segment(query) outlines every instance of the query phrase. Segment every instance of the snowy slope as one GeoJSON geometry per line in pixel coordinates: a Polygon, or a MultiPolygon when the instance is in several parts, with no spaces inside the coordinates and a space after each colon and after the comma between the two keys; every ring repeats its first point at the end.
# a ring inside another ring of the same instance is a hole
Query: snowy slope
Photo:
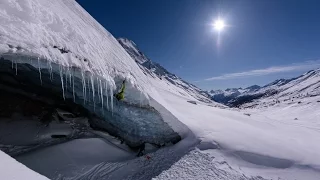
{"type": "Polygon", "coordinates": [[[156,80],[162,80],[164,85],[171,89],[171,91],[175,91],[179,94],[193,98],[203,102],[208,102],[208,103],[212,102],[210,98],[210,95],[205,91],[204,91],[197,87],[185,81],[176,75],[169,72],[163,67],[159,64],[151,61],[151,60],[147,58],[145,54],[144,54],[139,50],[137,45],[132,41],[125,38],[119,38],[118,40],[119,42],[128,53],[137,63],[144,73],[153,81],[152,78],[156,80]]]}
{"type": "Polygon", "coordinates": [[[278,103],[284,103],[289,105],[295,103],[300,102],[307,98],[316,99],[320,94],[320,69],[312,70],[307,72],[300,76],[292,79],[286,80],[284,79],[278,80],[262,88],[255,93],[264,94],[269,91],[270,93],[271,91],[275,92],[257,99],[250,103],[245,104],[241,107],[249,107],[256,106],[260,107],[274,105],[278,103]]]}
{"type": "Polygon", "coordinates": [[[20,180],[24,179],[41,180],[47,180],[49,179],[35,172],[31,171],[25,166],[4,153],[0,151],[0,179],[9,180],[20,180]]]}
{"type": "Polygon", "coordinates": [[[316,96],[320,95],[320,69],[316,69],[305,73],[298,77],[290,79],[279,79],[272,82],[262,87],[257,86],[255,85],[244,89],[238,88],[227,89],[223,91],[221,90],[214,90],[210,91],[213,100],[217,101],[230,106],[239,106],[248,102],[250,106],[254,103],[249,103],[255,100],[256,102],[260,100],[266,99],[266,98],[275,100],[282,99],[291,100],[294,98],[298,98],[312,96],[316,96]]]}
{"type": "MultiPolygon", "coordinates": [[[[175,116],[189,127],[202,142],[197,146],[201,151],[212,155],[224,167],[230,170],[229,166],[237,170],[244,171],[246,175],[250,175],[261,176],[265,178],[298,180],[296,179],[312,179],[316,180],[320,177],[319,170],[320,166],[319,151],[320,147],[318,143],[320,136],[320,128],[318,120],[320,109],[319,103],[315,100],[308,104],[308,103],[292,106],[283,105],[281,108],[266,108],[259,110],[255,109],[239,110],[222,109],[204,105],[196,105],[188,104],[183,97],[159,90],[161,94],[170,105],[168,107],[175,116]],[[299,120],[293,120],[296,116],[299,120]]],[[[192,165],[182,172],[190,172],[192,177],[210,177],[210,172],[202,170],[216,165],[212,162],[211,166],[203,165],[196,166],[197,171],[192,171],[192,165]],[[203,176],[198,175],[198,167],[202,173],[203,176]]],[[[174,174],[171,178],[177,178],[180,174],[183,178],[185,173],[176,172],[169,170],[174,174]]],[[[173,166],[175,170],[179,169],[185,160],[173,166]]],[[[164,173],[162,177],[171,177],[164,173]]],[[[204,158],[205,162],[208,159],[204,158]]]]}
{"type": "Polygon", "coordinates": [[[289,96],[308,96],[306,95],[315,96],[320,95],[320,69],[315,69],[317,70],[312,70],[308,72],[307,72],[301,76],[291,80],[288,82],[280,86],[279,90],[281,91],[278,96],[279,97],[291,95],[289,96]]]}

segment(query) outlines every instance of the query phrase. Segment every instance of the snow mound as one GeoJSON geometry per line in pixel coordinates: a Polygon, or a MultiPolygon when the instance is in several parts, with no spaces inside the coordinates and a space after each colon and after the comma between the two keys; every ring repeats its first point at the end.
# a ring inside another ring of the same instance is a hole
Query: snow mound
{"type": "MultiPolygon", "coordinates": [[[[50,65],[46,61],[60,65],[67,69],[74,67],[80,68],[84,72],[89,72],[100,79],[107,82],[112,89],[115,89],[115,78],[123,79],[127,78],[129,83],[128,87],[136,90],[142,93],[142,98],[147,99],[146,92],[148,88],[146,78],[136,64],[111,34],[107,31],[98,23],[79,5],[75,1],[59,0],[55,1],[45,0],[39,0],[33,1],[29,0],[23,1],[15,1],[3,0],[0,5],[0,54],[9,56],[13,54],[20,55],[21,58],[12,57],[11,59],[15,59],[15,63],[30,63],[30,59],[35,60],[33,64],[35,67],[42,66],[50,68],[50,65]],[[36,62],[40,58],[40,63],[36,62]]],[[[135,96],[140,93],[131,93],[126,96],[131,101],[136,100],[135,96]]]]}
{"type": "Polygon", "coordinates": [[[22,164],[18,162],[12,158],[1,151],[0,152],[0,157],[1,161],[0,166],[0,179],[13,180],[22,180],[26,179],[39,180],[47,180],[49,179],[37,173],[32,171],[22,164]]]}

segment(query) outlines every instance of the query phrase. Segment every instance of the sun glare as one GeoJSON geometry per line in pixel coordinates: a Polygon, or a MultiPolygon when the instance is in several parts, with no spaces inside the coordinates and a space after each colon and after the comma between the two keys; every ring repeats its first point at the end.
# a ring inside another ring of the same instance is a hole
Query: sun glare
{"type": "Polygon", "coordinates": [[[214,29],[219,32],[223,31],[223,30],[225,27],[226,26],[224,21],[221,19],[217,19],[213,24],[214,29]]]}

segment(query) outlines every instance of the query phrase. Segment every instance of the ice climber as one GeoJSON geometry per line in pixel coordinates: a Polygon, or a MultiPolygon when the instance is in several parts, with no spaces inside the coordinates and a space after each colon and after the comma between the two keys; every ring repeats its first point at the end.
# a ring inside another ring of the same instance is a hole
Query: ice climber
{"type": "MultiPolygon", "coordinates": [[[[143,156],[145,151],[145,143],[144,143],[140,145],[138,155],[137,153],[137,157],[143,156]]],[[[149,159],[148,158],[148,160],[149,160],[149,159]]]]}
{"type": "Polygon", "coordinates": [[[120,92],[115,95],[115,96],[117,99],[119,101],[124,99],[124,95],[125,85],[125,80],[123,80],[122,86],[120,92]]]}

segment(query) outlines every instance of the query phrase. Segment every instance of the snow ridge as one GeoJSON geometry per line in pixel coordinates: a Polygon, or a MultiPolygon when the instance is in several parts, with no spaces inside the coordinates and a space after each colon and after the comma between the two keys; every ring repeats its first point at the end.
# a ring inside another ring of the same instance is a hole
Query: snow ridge
{"type": "Polygon", "coordinates": [[[175,90],[181,95],[190,96],[200,101],[210,103],[212,102],[210,96],[207,92],[202,90],[194,85],[185,81],[181,78],[171,73],[159,64],[152,61],[144,54],[142,53],[134,42],[125,38],[119,38],[118,40],[119,42],[132,58],[134,59],[141,69],[147,76],[151,78],[151,81],[154,81],[154,79],[164,81],[168,84],[173,85],[175,90]]]}

